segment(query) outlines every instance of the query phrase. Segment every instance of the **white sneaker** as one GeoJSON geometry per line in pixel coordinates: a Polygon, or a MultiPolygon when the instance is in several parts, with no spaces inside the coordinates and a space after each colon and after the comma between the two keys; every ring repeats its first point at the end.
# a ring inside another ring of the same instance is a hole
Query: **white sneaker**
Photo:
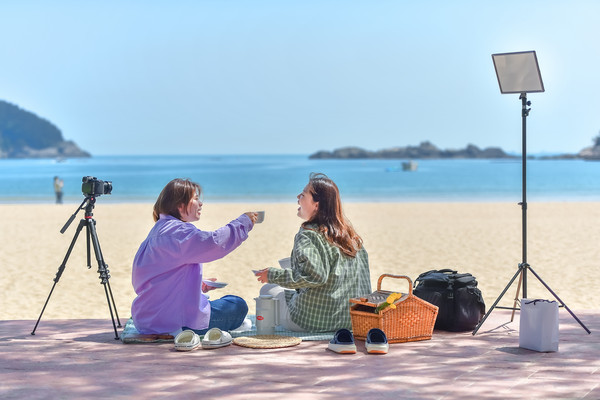
{"type": "Polygon", "coordinates": [[[252,322],[249,318],[245,318],[245,319],[241,325],[237,328],[231,331],[234,332],[241,332],[250,331],[252,328],[252,322]]]}

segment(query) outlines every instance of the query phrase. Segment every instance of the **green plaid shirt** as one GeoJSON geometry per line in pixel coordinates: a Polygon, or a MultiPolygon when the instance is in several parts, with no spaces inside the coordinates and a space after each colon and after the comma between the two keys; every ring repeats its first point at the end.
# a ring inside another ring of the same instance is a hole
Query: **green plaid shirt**
{"type": "Polygon", "coordinates": [[[354,258],[344,255],[338,247],[330,244],[322,234],[315,230],[301,228],[295,237],[291,258],[291,269],[268,268],[268,281],[286,288],[295,290],[286,290],[286,299],[292,320],[301,327],[309,331],[319,332],[334,331],[341,328],[351,329],[350,306],[349,299],[364,296],[371,293],[371,285],[367,251],[362,247],[354,258]]]}

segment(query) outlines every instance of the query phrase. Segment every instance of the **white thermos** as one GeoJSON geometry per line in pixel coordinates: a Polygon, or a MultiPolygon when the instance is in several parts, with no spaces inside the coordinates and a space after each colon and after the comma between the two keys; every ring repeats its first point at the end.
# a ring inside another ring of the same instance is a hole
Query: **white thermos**
{"type": "Polygon", "coordinates": [[[279,324],[279,314],[278,299],[273,297],[272,295],[262,295],[254,299],[256,302],[256,327],[258,335],[273,335],[275,331],[275,327],[279,324]]]}

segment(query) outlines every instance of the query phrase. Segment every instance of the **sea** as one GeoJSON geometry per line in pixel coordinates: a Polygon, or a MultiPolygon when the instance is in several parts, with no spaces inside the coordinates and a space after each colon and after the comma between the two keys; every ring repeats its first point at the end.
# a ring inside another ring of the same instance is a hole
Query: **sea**
{"type": "Polygon", "coordinates": [[[153,202],[167,182],[176,177],[189,178],[203,186],[203,202],[296,202],[296,195],[302,191],[311,172],[325,173],[337,183],[344,202],[520,202],[525,192],[527,202],[574,201],[600,201],[600,161],[527,159],[525,181],[521,159],[480,160],[482,159],[418,160],[416,171],[403,171],[401,164],[404,160],[361,159],[353,160],[314,160],[305,155],[142,155],[129,156],[119,155],[65,160],[43,159],[0,159],[0,203],[54,203],[53,178],[58,175],[64,182],[64,203],[78,203],[83,201],[82,178],[88,175],[112,184],[112,193],[99,196],[97,202],[116,203],[153,202]]]}

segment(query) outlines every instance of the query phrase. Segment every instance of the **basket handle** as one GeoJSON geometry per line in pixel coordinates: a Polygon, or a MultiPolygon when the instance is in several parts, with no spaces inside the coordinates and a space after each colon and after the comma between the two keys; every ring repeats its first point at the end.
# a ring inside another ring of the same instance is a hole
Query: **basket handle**
{"type": "Polygon", "coordinates": [[[380,291],[381,289],[381,285],[383,278],[388,277],[399,279],[406,279],[408,282],[409,286],[409,290],[408,294],[412,296],[413,288],[413,283],[411,279],[408,276],[402,275],[383,274],[379,277],[377,285],[377,290],[380,291]]]}

